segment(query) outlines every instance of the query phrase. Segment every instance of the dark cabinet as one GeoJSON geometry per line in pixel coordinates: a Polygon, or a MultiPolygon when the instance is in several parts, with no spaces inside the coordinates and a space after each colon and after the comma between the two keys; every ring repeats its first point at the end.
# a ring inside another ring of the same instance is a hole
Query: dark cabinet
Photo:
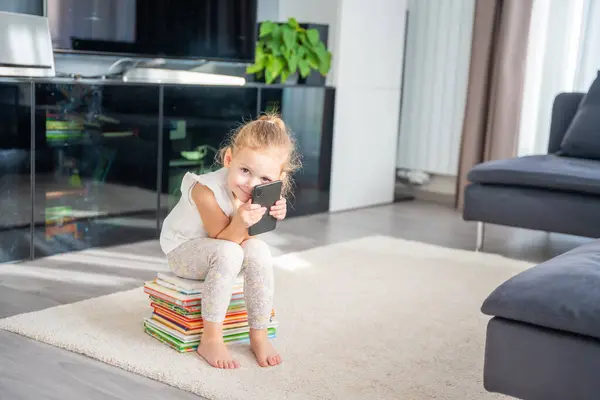
{"type": "Polygon", "coordinates": [[[32,215],[33,207],[32,198],[33,184],[31,170],[32,160],[32,94],[31,85],[26,83],[12,84],[0,83],[0,241],[0,262],[30,258],[32,246],[32,215]]]}
{"type": "Polygon", "coordinates": [[[103,81],[85,83],[49,80],[0,83],[0,182],[3,195],[0,199],[0,262],[34,258],[75,250],[128,243],[158,238],[161,222],[179,198],[179,184],[186,171],[201,173],[220,168],[215,159],[216,153],[230,133],[243,122],[256,117],[262,111],[277,110],[294,133],[303,161],[303,168],[294,175],[295,190],[288,217],[328,211],[333,119],[334,88],[320,87],[247,85],[242,87],[111,83],[103,81]]]}

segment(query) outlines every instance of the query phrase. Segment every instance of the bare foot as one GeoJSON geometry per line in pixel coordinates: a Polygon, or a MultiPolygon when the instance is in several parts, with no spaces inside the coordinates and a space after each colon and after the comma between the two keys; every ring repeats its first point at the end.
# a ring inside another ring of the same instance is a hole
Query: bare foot
{"type": "Polygon", "coordinates": [[[197,350],[198,354],[204,358],[211,366],[223,369],[232,369],[240,367],[239,363],[233,359],[225,343],[221,340],[208,340],[206,341],[201,341],[197,350]]]}
{"type": "Polygon", "coordinates": [[[275,349],[268,337],[268,334],[266,330],[251,330],[250,333],[251,348],[255,355],[259,365],[262,367],[274,366],[280,364],[282,361],[281,357],[275,349]]]}

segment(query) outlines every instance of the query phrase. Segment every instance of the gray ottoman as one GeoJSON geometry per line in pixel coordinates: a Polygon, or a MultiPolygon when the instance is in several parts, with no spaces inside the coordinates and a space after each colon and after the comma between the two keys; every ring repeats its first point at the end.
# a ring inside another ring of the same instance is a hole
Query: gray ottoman
{"type": "Polygon", "coordinates": [[[560,400],[600,399],[600,240],[575,249],[536,266],[508,280],[491,293],[482,306],[482,313],[491,316],[487,329],[484,370],[484,385],[487,390],[526,400],[560,400]]]}

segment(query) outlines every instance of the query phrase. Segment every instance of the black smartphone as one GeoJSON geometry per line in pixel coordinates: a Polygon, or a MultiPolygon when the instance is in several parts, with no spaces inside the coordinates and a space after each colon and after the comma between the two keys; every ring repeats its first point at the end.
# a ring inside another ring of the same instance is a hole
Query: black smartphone
{"type": "Polygon", "coordinates": [[[250,227],[248,231],[250,236],[255,236],[275,229],[277,224],[277,219],[269,214],[271,207],[281,198],[282,186],[282,181],[278,180],[264,184],[258,185],[253,188],[252,197],[252,204],[259,204],[267,209],[260,221],[250,227]]]}

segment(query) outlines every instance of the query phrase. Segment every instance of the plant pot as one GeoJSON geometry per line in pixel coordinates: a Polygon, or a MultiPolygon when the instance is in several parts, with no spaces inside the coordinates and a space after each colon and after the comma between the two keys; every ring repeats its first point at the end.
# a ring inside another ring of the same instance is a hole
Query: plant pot
{"type": "Polygon", "coordinates": [[[326,77],[322,75],[317,71],[311,71],[311,73],[305,78],[298,76],[297,83],[299,85],[324,86],[326,82],[326,77]]]}

